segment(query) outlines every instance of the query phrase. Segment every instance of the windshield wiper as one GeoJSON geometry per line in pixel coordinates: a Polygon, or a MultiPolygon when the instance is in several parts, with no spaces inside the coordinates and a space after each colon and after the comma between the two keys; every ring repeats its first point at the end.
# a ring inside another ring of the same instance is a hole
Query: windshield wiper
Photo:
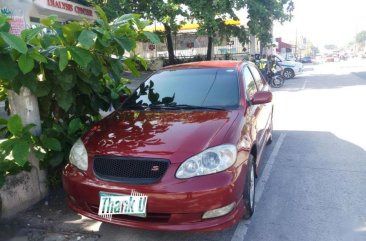
{"type": "Polygon", "coordinates": [[[221,110],[226,110],[223,108],[216,107],[200,106],[195,105],[181,104],[173,104],[167,105],[163,104],[160,104],[156,105],[149,105],[150,109],[196,109],[221,110]]]}
{"type": "Polygon", "coordinates": [[[174,105],[174,107],[184,109],[201,109],[218,110],[225,110],[224,108],[208,106],[199,106],[195,105],[181,104],[176,104],[178,105],[174,105]]]}
{"type": "Polygon", "coordinates": [[[190,109],[195,110],[193,109],[217,110],[225,110],[225,108],[205,106],[201,106],[185,104],[154,104],[149,105],[145,104],[134,104],[132,105],[128,105],[122,106],[122,109],[137,110],[141,110],[152,109],[150,110],[157,109],[173,110],[184,109],[190,109]]]}

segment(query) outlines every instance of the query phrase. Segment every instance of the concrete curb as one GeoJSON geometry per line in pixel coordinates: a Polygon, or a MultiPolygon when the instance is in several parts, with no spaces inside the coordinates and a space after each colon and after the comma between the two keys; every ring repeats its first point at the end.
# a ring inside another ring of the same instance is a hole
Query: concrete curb
{"type": "Polygon", "coordinates": [[[0,218],[8,218],[12,217],[18,213],[25,210],[29,208],[44,198],[48,193],[47,179],[47,175],[45,170],[41,170],[37,167],[33,166],[30,172],[23,171],[15,175],[10,176],[6,177],[5,185],[0,189],[0,218]]]}

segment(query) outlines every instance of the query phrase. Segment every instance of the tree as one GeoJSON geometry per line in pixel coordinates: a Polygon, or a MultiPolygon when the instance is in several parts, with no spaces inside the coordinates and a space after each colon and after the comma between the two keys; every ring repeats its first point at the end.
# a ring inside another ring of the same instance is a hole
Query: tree
{"type": "Polygon", "coordinates": [[[174,49],[173,48],[172,34],[177,32],[183,21],[178,21],[178,17],[181,16],[181,17],[186,16],[187,13],[183,10],[182,6],[175,0],[152,0],[150,3],[150,10],[147,14],[150,18],[156,21],[160,22],[164,25],[166,41],[169,59],[169,63],[171,64],[175,63],[174,49]]]}
{"type": "Polygon", "coordinates": [[[211,52],[213,40],[215,37],[229,35],[237,37],[243,44],[248,42],[249,33],[257,36],[263,45],[271,43],[272,37],[271,31],[273,21],[277,20],[283,22],[291,19],[291,12],[293,11],[294,7],[292,0],[265,0],[263,1],[253,0],[186,0],[180,2],[186,4],[189,8],[191,19],[195,19],[200,24],[199,33],[208,35],[208,40],[207,59],[211,59],[211,52]],[[248,30],[241,26],[226,25],[224,20],[231,19],[237,20],[239,19],[234,10],[238,10],[243,8],[246,8],[248,12],[248,30]]]}
{"type": "Polygon", "coordinates": [[[139,38],[147,38],[154,42],[156,37],[153,33],[143,31],[144,23],[140,21],[140,16],[133,14],[123,15],[109,23],[105,14],[100,8],[96,7],[99,17],[94,24],[86,21],[72,22],[62,26],[54,15],[40,21],[43,26],[32,29],[23,30],[20,37],[11,34],[9,20],[6,16],[0,14],[0,97],[5,98],[8,91],[20,92],[21,88],[28,88],[32,94],[38,98],[43,133],[39,137],[33,136],[30,130],[34,128],[33,124],[23,126],[20,117],[13,116],[8,120],[0,118],[0,132],[6,132],[6,140],[0,143],[0,187],[4,181],[4,177],[10,173],[29,167],[28,157],[31,150],[43,162],[43,166],[57,167],[68,157],[68,153],[73,143],[93,124],[100,119],[99,109],[107,111],[112,102],[116,108],[120,103],[120,97],[125,93],[130,93],[125,80],[121,77],[124,71],[128,69],[134,73],[138,72],[136,66],[138,61],[146,66],[146,62],[137,56],[125,57],[124,53],[133,51],[139,38]]]}
{"type": "Polygon", "coordinates": [[[356,42],[359,43],[364,43],[366,40],[366,31],[361,31],[363,32],[359,32],[356,36],[356,42]]]}
{"type": "Polygon", "coordinates": [[[107,17],[109,21],[111,21],[125,14],[131,13],[135,13],[139,14],[143,17],[146,17],[146,12],[150,7],[150,5],[148,1],[140,0],[83,0],[86,1],[92,5],[96,5],[101,6],[101,7],[106,14],[107,17]]]}
{"type": "Polygon", "coordinates": [[[356,36],[356,43],[359,49],[363,49],[365,47],[366,41],[366,31],[363,31],[359,32],[356,36]]]}
{"type": "Polygon", "coordinates": [[[88,0],[92,3],[102,4],[103,9],[110,18],[115,18],[123,14],[132,12],[133,13],[138,13],[144,18],[152,22],[157,21],[163,24],[165,29],[164,34],[166,41],[169,59],[169,61],[172,65],[175,61],[174,51],[173,47],[172,34],[176,33],[183,22],[177,19],[180,15],[182,17],[186,15],[186,13],[178,2],[174,0],[154,0],[148,1],[140,0],[142,1],[130,0],[88,0]]]}
{"type": "Polygon", "coordinates": [[[272,43],[272,31],[273,21],[278,21],[282,23],[286,21],[291,20],[292,16],[292,12],[294,9],[294,4],[292,0],[266,0],[262,1],[254,0],[248,0],[246,6],[248,10],[248,25],[250,33],[255,36],[260,40],[261,46],[261,52],[265,45],[272,43]]]}
{"type": "Polygon", "coordinates": [[[207,60],[211,60],[213,42],[214,38],[219,35],[220,31],[226,35],[234,32],[233,28],[226,28],[225,21],[227,18],[238,19],[234,12],[235,3],[238,1],[234,0],[183,0],[179,1],[185,4],[188,6],[190,13],[189,20],[195,21],[199,24],[198,33],[203,35],[207,35],[208,39],[207,56],[207,60]]]}

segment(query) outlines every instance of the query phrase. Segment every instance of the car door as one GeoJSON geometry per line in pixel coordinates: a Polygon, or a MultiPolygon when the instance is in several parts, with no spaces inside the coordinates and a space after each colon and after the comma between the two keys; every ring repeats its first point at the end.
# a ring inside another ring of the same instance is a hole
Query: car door
{"type": "MultiPolygon", "coordinates": [[[[250,109],[246,111],[247,115],[249,115],[252,120],[252,125],[255,125],[254,126],[256,137],[255,137],[257,145],[258,154],[261,152],[264,141],[265,133],[265,113],[263,113],[264,109],[264,105],[263,104],[257,105],[253,105],[251,104],[251,100],[255,94],[256,93],[258,92],[258,87],[256,83],[255,79],[250,69],[250,68],[249,64],[243,67],[243,71],[242,72],[245,85],[245,90],[247,101],[249,104],[248,108],[250,109]]],[[[264,88],[265,85],[261,84],[260,88],[264,88]]]]}
{"type": "MultiPolygon", "coordinates": [[[[267,140],[266,139],[266,131],[269,131],[270,128],[272,123],[272,114],[273,104],[271,103],[268,103],[260,105],[261,111],[257,121],[262,133],[261,134],[262,139],[261,140],[261,145],[265,145],[267,140]]],[[[257,87],[258,91],[270,91],[270,88],[268,84],[262,77],[258,70],[255,66],[250,65],[248,66],[251,72],[257,87]]]]}

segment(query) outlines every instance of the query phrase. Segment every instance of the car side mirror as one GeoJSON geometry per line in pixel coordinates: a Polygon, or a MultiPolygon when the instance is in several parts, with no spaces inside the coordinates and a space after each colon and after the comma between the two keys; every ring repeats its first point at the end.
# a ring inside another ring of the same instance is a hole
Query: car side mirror
{"type": "Polygon", "coordinates": [[[272,93],[269,91],[259,91],[255,93],[251,101],[253,105],[263,104],[268,103],[272,101],[272,93]]]}

